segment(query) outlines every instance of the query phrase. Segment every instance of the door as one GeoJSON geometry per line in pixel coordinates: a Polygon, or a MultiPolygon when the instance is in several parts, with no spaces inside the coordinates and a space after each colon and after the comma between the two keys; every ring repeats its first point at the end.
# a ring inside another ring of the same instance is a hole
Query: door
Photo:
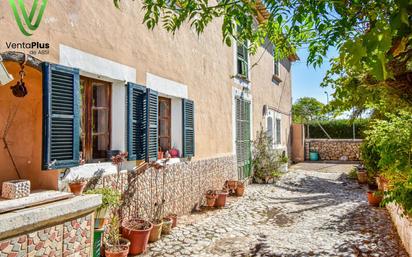
{"type": "Polygon", "coordinates": [[[251,139],[250,135],[251,133],[250,112],[250,102],[240,97],[236,97],[236,139],[235,141],[236,145],[237,165],[239,180],[245,179],[251,176],[251,139]]]}

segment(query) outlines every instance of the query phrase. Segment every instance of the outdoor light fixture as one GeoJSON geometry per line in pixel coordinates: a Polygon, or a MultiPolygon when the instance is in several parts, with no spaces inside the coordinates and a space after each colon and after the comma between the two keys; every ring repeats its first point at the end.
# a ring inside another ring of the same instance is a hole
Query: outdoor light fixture
{"type": "Polygon", "coordinates": [[[13,76],[10,74],[8,72],[2,61],[4,61],[3,60],[0,55],[0,85],[3,86],[7,84],[13,80],[13,76]]]}
{"type": "Polygon", "coordinates": [[[19,97],[23,97],[27,95],[27,89],[23,80],[25,75],[24,68],[24,64],[26,63],[26,59],[24,62],[20,64],[21,69],[19,73],[20,77],[20,81],[18,81],[16,85],[11,87],[12,92],[14,96],[19,97]]]}

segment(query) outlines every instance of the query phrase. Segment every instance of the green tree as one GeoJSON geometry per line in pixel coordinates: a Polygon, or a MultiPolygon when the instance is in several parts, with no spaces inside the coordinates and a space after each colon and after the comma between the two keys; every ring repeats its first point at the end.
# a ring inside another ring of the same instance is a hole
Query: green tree
{"type": "Polygon", "coordinates": [[[293,104],[292,109],[292,117],[294,122],[299,123],[304,123],[313,120],[318,120],[326,118],[323,116],[322,109],[324,108],[324,104],[320,102],[316,99],[312,97],[303,97],[301,98],[300,98],[293,104]]]}
{"type": "MultiPolygon", "coordinates": [[[[329,47],[337,47],[340,56],[335,60],[334,75],[342,76],[354,74],[363,84],[378,88],[382,86],[393,89],[394,96],[412,103],[412,17],[412,0],[406,0],[326,0],[322,1],[306,0],[222,0],[218,1],[198,0],[142,0],[143,9],[145,13],[143,21],[150,30],[161,24],[168,32],[176,33],[183,25],[187,24],[201,34],[210,23],[215,20],[221,21],[223,41],[228,45],[232,44],[233,40],[250,42],[250,49],[253,54],[261,46],[267,47],[269,43],[276,46],[274,58],[278,59],[289,56],[294,55],[299,47],[307,47],[309,51],[308,63],[317,66],[323,62],[329,47]],[[268,18],[256,25],[255,20],[259,9],[262,9],[263,3],[268,13],[268,18]]],[[[114,0],[115,5],[119,7],[120,0],[114,0]]]]}

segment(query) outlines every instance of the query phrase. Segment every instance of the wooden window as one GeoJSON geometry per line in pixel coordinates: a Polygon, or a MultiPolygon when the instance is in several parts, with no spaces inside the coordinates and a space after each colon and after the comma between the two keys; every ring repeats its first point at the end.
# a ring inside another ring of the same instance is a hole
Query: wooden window
{"type": "Polygon", "coordinates": [[[278,77],[280,77],[280,62],[276,60],[274,62],[274,75],[278,77]]]}
{"type": "Polygon", "coordinates": [[[248,72],[248,66],[249,68],[248,59],[248,51],[247,44],[243,43],[238,43],[237,46],[237,75],[244,79],[249,79],[248,72]]]}
{"type": "Polygon", "coordinates": [[[82,111],[81,114],[81,151],[85,160],[90,162],[97,161],[103,161],[107,159],[107,152],[110,148],[111,112],[111,85],[110,83],[89,78],[81,77],[81,93],[82,97],[81,106],[82,111]]]}
{"type": "Polygon", "coordinates": [[[159,120],[159,140],[159,147],[160,145],[162,151],[166,151],[171,149],[171,99],[162,97],[159,97],[159,110],[158,114],[159,120]]]}
{"type": "Polygon", "coordinates": [[[278,118],[276,120],[276,141],[275,141],[277,145],[280,145],[281,143],[281,120],[282,119],[278,118]]]}

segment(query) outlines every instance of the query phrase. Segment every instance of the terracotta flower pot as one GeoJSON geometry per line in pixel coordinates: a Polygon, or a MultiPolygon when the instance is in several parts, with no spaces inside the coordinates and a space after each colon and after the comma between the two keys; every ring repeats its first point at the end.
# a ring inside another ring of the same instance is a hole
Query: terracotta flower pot
{"type": "Polygon", "coordinates": [[[164,153],[160,151],[158,153],[158,158],[159,160],[164,158],[164,153]]]}
{"type": "Polygon", "coordinates": [[[130,249],[129,254],[136,255],[142,253],[147,250],[147,245],[149,240],[150,232],[153,227],[152,223],[144,220],[138,219],[132,219],[130,220],[125,220],[122,225],[122,236],[130,241],[130,249]]]}
{"type": "Polygon", "coordinates": [[[167,217],[163,218],[163,224],[161,234],[165,235],[169,235],[171,233],[172,225],[172,219],[170,217],[167,217]]]}
{"type": "Polygon", "coordinates": [[[209,207],[213,207],[215,206],[216,198],[218,197],[206,197],[207,206],[209,207]]]}
{"type": "Polygon", "coordinates": [[[369,204],[373,206],[379,206],[381,201],[382,201],[383,197],[382,195],[376,195],[375,192],[371,191],[368,191],[367,194],[369,204]]]}
{"type": "Polygon", "coordinates": [[[226,201],[228,193],[229,192],[223,191],[219,191],[217,194],[217,198],[215,202],[215,207],[219,207],[220,208],[225,206],[226,205],[226,201]]]}
{"type": "Polygon", "coordinates": [[[226,185],[229,190],[235,190],[237,186],[238,182],[239,181],[232,180],[228,180],[227,182],[226,180],[226,185]]]}
{"type": "Polygon", "coordinates": [[[86,181],[82,182],[74,183],[69,183],[69,187],[71,192],[75,195],[77,196],[82,195],[84,189],[87,183],[86,181]]]}
{"type": "Polygon", "coordinates": [[[150,230],[149,242],[155,242],[159,240],[161,235],[163,222],[161,221],[156,221],[158,222],[153,222],[153,227],[151,231],[150,230]]]}
{"type": "Polygon", "coordinates": [[[388,189],[388,179],[386,179],[386,178],[382,176],[378,176],[376,179],[377,185],[378,185],[378,189],[381,191],[387,191],[388,189]]]}
{"type": "Polygon", "coordinates": [[[238,185],[236,189],[236,196],[240,197],[244,195],[245,187],[246,186],[242,183],[238,183],[238,185]]]}
{"type": "Polygon", "coordinates": [[[362,170],[363,171],[358,171],[357,173],[358,183],[363,184],[367,183],[368,179],[367,172],[362,170]]]}
{"type": "Polygon", "coordinates": [[[172,219],[172,228],[175,228],[177,225],[177,214],[169,214],[166,216],[172,219]]]}
{"type": "Polygon", "coordinates": [[[112,245],[106,244],[105,249],[105,256],[108,257],[127,257],[129,252],[130,242],[129,240],[122,238],[120,240],[120,244],[118,245],[112,245]]]}

